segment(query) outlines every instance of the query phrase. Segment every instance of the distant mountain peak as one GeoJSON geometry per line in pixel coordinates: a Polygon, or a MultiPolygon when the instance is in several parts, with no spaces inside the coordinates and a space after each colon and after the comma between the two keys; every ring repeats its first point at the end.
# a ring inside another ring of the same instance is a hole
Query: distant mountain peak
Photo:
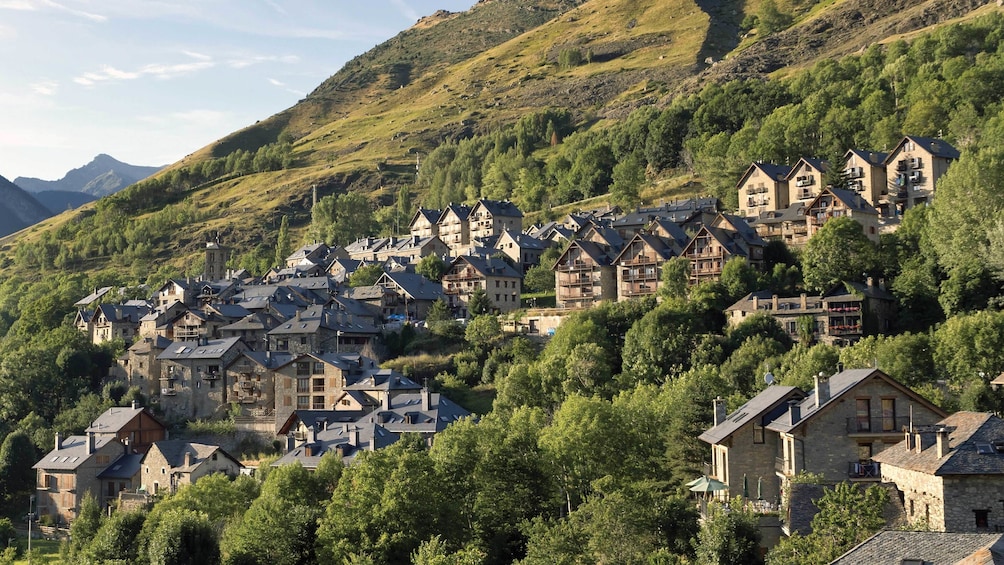
{"type": "Polygon", "coordinates": [[[62,179],[55,181],[48,181],[35,178],[17,177],[13,183],[31,193],[47,191],[82,192],[98,198],[115,192],[146,178],[159,171],[162,167],[137,166],[122,162],[107,154],[99,153],[86,165],[70,170],[62,179]]]}

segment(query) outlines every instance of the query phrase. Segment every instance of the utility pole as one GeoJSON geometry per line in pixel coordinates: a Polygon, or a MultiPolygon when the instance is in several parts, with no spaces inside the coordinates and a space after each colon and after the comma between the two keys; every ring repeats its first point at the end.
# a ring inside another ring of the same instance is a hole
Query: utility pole
{"type": "Polygon", "coordinates": [[[29,565],[30,565],[32,556],[31,551],[32,529],[32,523],[34,518],[33,507],[35,499],[35,495],[29,495],[29,511],[27,516],[28,518],[28,538],[27,547],[28,561],[29,565]]]}

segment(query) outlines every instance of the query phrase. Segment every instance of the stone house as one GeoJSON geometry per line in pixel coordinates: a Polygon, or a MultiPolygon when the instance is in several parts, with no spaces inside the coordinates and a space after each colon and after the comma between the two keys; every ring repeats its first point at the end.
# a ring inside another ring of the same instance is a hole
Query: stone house
{"type": "Polygon", "coordinates": [[[719,214],[711,223],[703,225],[690,241],[684,249],[683,254],[690,262],[690,284],[695,285],[702,282],[718,280],[726,262],[733,257],[741,257],[754,269],[762,269],[766,243],[743,219],[733,215],[719,214]]]}
{"type": "Polygon", "coordinates": [[[130,407],[111,407],[103,413],[84,431],[88,434],[94,434],[96,438],[107,437],[113,437],[121,443],[131,452],[145,453],[154,442],[168,439],[167,427],[147,408],[141,407],[134,401],[130,407]]]}
{"type": "Polygon", "coordinates": [[[425,238],[439,235],[439,226],[437,222],[443,211],[435,209],[419,208],[412,217],[409,226],[409,235],[425,238]]]}
{"type": "Polygon", "coordinates": [[[103,304],[98,306],[92,318],[93,334],[92,343],[99,344],[121,338],[127,345],[131,344],[134,338],[138,335],[140,327],[140,320],[150,311],[150,307],[143,301],[131,301],[124,304],[103,304]]]}
{"type": "Polygon", "coordinates": [[[369,262],[380,262],[377,258],[378,254],[390,243],[391,238],[383,238],[363,237],[345,246],[345,251],[348,255],[350,259],[369,262]]]}
{"type": "MultiPolygon", "coordinates": [[[[98,436],[92,433],[82,436],[71,436],[64,439],[56,433],[54,448],[33,466],[37,473],[37,484],[35,493],[37,497],[37,509],[39,517],[50,516],[59,524],[70,524],[77,516],[83,498],[89,493],[103,503],[103,483],[99,475],[128,453],[126,448],[118,439],[111,435],[98,436]]],[[[127,488],[131,487],[131,478],[128,482],[127,488]]]]}
{"type": "Polygon", "coordinates": [[[542,253],[555,244],[552,240],[540,239],[512,230],[505,230],[499,236],[493,248],[502,252],[516,264],[520,272],[525,274],[528,269],[540,264],[542,253]]]}
{"type": "Polygon", "coordinates": [[[333,250],[323,242],[314,242],[302,246],[287,257],[285,259],[286,267],[294,267],[298,265],[309,264],[314,265],[323,264],[333,250]]]}
{"type": "Polygon", "coordinates": [[[276,408],[275,371],[294,357],[289,353],[266,351],[256,351],[244,350],[226,369],[226,382],[230,388],[227,392],[229,401],[240,406],[242,416],[265,419],[271,422],[274,418],[276,408]]]}
{"type": "Polygon", "coordinates": [[[882,283],[877,284],[870,278],[867,284],[852,282],[840,283],[823,295],[801,295],[797,297],[779,297],[767,291],[758,291],[748,294],[727,308],[725,313],[731,326],[737,326],[748,316],[758,312],[767,313],[778,321],[792,339],[796,341],[801,339],[799,325],[807,317],[812,319],[813,339],[833,345],[844,345],[853,343],[868,335],[886,334],[892,331],[896,316],[896,298],[886,291],[882,283]]]}
{"type": "Polygon", "coordinates": [[[709,214],[713,217],[719,210],[719,203],[716,198],[706,197],[704,198],[695,198],[665,202],[661,205],[650,207],[637,207],[633,210],[627,211],[612,221],[611,226],[623,240],[629,239],[641,231],[655,220],[664,220],[672,222],[681,223],[696,215],[709,214]]]}
{"type": "Polygon", "coordinates": [[[196,307],[198,303],[197,297],[200,290],[200,285],[189,279],[169,279],[155,291],[152,300],[154,307],[159,307],[168,305],[176,301],[190,307],[196,307]]]}
{"type": "Polygon", "coordinates": [[[827,187],[823,189],[819,194],[805,205],[805,217],[807,224],[807,233],[810,238],[830,219],[840,217],[850,217],[862,225],[863,233],[877,245],[879,238],[879,230],[880,224],[878,211],[858,193],[841,189],[827,187]]]}
{"type": "Polygon", "coordinates": [[[157,357],[161,364],[159,404],[168,421],[202,419],[221,416],[228,406],[229,400],[225,372],[226,367],[248,348],[237,338],[211,340],[203,338],[195,341],[176,341],[157,357]]]}
{"type": "Polygon", "coordinates": [[[964,533],[929,531],[907,531],[906,530],[882,530],[851,549],[833,561],[830,565],[869,565],[879,563],[893,563],[903,565],[953,564],[958,565],[987,565],[1001,562],[1004,557],[1004,533],[964,533]]]}
{"type": "Polygon", "coordinates": [[[365,370],[365,365],[375,365],[370,359],[353,354],[332,354],[308,353],[281,358],[282,363],[273,366],[275,423],[277,431],[296,410],[333,410],[337,407],[344,387],[362,376],[365,370]]]}
{"type": "Polygon", "coordinates": [[[1004,420],[990,413],[958,412],[930,426],[915,426],[901,433],[904,440],[875,456],[875,461],[881,464],[882,481],[895,483],[902,497],[908,518],[913,522],[925,522],[933,531],[962,532],[999,532],[1004,526],[1004,458],[1004,420]]]}
{"type": "Polygon", "coordinates": [[[805,203],[815,198],[825,186],[824,177],[829,168],[828,162],[820,159],[802,158],[791,168],[786,178],[788,185],[788,206],[800,202],[805,203]]]}
{"type": "Polygon", "coordinates": [[[739,215],[745,218],[752,219],[758,217],[763,213],[787,208],[789,204],[789,197],[788,178],[791,168],[787,166],[761,162],[753,162],[737,182],[736,188],[739,194],[739,215]]]}
{"type": "Polygon", "coordinates": [[[188,307],[180,301],[176,301],[169,304],[158,306],[153,309],[140,319],[140,324],[139,335],[145,338],[158,336],[170,339],[174,339],[174,322],[182,316],[188,311],[188,307]]]}
{"type": "Polygon", "coordinates": [[[126,354],[119,358],[119,363],[125,373],[126,380],[129,386],[138,386],[149,399],[161,393],[161,363],[158,356],[166,350],[173,342],[166,337],[156,336],[154,337],[142,337],[129,347],[126,354]]]}
{"type": "Polygon", "coordinates": [[[436,300],[446,300],[442,284],[428,280],[420,274],[400,271],[396,272],[384,272],[374,285],[394,292],[394,299],[390,306],[392,314],[402,315],[408,320],[423,320],[436,300]]]}
{"type": "Polygon", "coordinates": [[[588,240],[573,240],[566,250],[560,255],[553,268],[555,276],[556,305],[560,308],[588,308],[604,300],[617,300],[617,273],[613,262],[614,256],[606,251],[604,246],[588,240]]]}
{"type": "Polygon", "coordinates": [[[895,211],[894,200],[889,194],[885,163],[886,153],[855,149],[849,149],[844,156],[843,177],[846,183],[845,188],[860,195],[876,209],[882,218],[888,218],[893,216],[895,211]]]}
{"type": "Polygon", "coordinates": [[[429,255],[445,256],[451,252],[450,248],[436,235],[426,237],[412,236],[398,238],[394,237],[388,239],[386,244],[374,253],[373,259],[377,261],[387,261],[393,259],[410,263],[416,263],[422,258],[429,255]]]}
{"type": "Polygon", "coordinates": [[[661,284],[661,273],[662,265],[671,258],[682,254],[683,248],[677,245],[675,240],[647,233],[636,233],[613,261],[616,270],[617,282],[617,300],[621,301],[636,298],[656,295],[661,284]]]}
{"type": "Polygon", "coordinates": [[[173,493],[182,485],[194,484],[200,478],[216,473],[222,473],[232,478],[236,478],[244,467],[239,461],[218,446],[189,442],[182,440],[167,440],[154,443],[143,459],[140,480],[142,487],[147,493],[155,495],[165,492],[173,493]]]}
{"type": "Polygon", "coordinates": [[[306,428],[302,441],[298,445],[292,434],[287,436],[286,453],[271,465],[276,467],[298,463],[306,469],[312,471],[316,470],[323,455],[332,451],[348,466],[360,453],[385,448],[400,439],[400,434],[392,432],[377,424],[371,423],[334,423],[320,422],[316,428],[312,425],[306,428]]]}
{"type": "Polygon", "coordinates": [[[764,240],[776,240],[784,242],[787,246],[802,246],[808,241],[808,224],[806,218],[806,210],[805,203],[798,202],[780,210],[762,212],[749,223],[764,240]]]}
{"type": "Polygon", "coordinates": [[[779,435],[766,431],[766,426],[787,411],[789,401],[800,401],[807,395],[796,387],[771,385],[730,414],[726,415],[725,401],[719,398],[714,401],[714,414],[713,427],[701,434],[698,439],[711,445],[712,452],[710,476],[729,486],[729,490],[722,495],[730,498],[742,494],[742,483],[743,477],[759,487],[763,500],[776,506],[780,500],[780,482],[775,473],[775,460],[779,445],[779,435]]]}
{"type": "Polygon", "coordinates": [[[480,199],[471,207],[468,217],[470,242],[484,242],[509,230],[521,234],[523,227],[523,214],[516,205],[506,199],[502,201],[486,199],[480,199]]]}
{"type": "Polygon", "coordinates": [[[297,310],[293,317],[268,332],[269,350],[289,352],[295,354],[314,352],[360,352],[379,336],[380,330],[368,322],[340,309],[312,306],[302,310],[297,310]]]}
{"type": "Polygon", "coordinates": [[[450,203],[442,212],[437,221],[439,238],[454,251],[466,249],[471,243],[469,216],[471,208],[465,205],[450,203]]]}
{"type": "Polygon", "coordinates": [[[908,135],[903,138],[887,156],[884,162],[886,168],[890,195],[895,204],[895,215],[902,215],[906,210],[915,206],[927,204],[933,199],[937,181],[946,173],[949,167],[960,155],[958,150],[943,140],[939,139],[908,135]]]}
{"type": "Polygon", "coordinates": [[[888,447],[902,440],[904,427],[933,424],[945,416],[945,412],[915,392],[877,369],[852,369],[841,371],[828,378],[822,375],[815,376],[815,388],[802,401],[789,403],[787,411],[767,425],[767,430],[779,435],[776,469],[783,493],[792,477],[803,471],[821,475],[824,482],[833,483],[850,480],[878,481],[881,471],[873,457],[888,447]]]}
{"type": "Polygon", "coordinates": [[[461,255],[454,260],[440,281],[449,306],[462,318],[468,318],[467,305],[474,290],[479,288],[483,290],[491,303],[494,310],[503,314],[520,308],[521,285],[522,279],[518,271],[505,261],[496,257],[486,258],[468,255],[461,255]]]}
{"type": "Polygon", "coordinates": [[[439,393],[432,393],[424,386],[421,390],[407,390],[393,396],[385,396],[379,406],[357,421],[362,424],[372,423],[377,424],[389,431],[400,434],[407,433],[418,433],[431,445],[433,436],[455,422],[471,416],[470,412],[439,393]]]}

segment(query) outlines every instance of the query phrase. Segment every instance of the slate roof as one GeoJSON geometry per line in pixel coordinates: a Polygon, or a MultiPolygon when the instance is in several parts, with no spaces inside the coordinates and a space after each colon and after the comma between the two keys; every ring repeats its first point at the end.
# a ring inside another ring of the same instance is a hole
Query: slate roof
{"type": "Polygon", "coordinates": [[[451,268],[461,262],[465,262],[475,269],[480,274],[486,277],[493,276],[498,277],[521,278],[517,270],[508,263],[500,258],[494,257],[485,258],[471,255],[464,255],[455,259],[451,268]]]}
{"type": "Polygon", "coordinates": [[[380,449],[397,441],[401,436],[376,424],[368,423],[354,423],[350,424],[330,426],[326,429],[317,431],[314,441],[296,447],[285,454],[272,464],[273,468],[298,462],[306,469],[316,469],[322,456],[327,452],[338,449],[342,449],[344,463],[348,464],[362,451],[380,449]],[[358,441],[353,443],[355,433],[358,433],[358,441]]]}
{"type": "Polygon", "coordinates": [[[377,280],[376,284],[381,286],[386,285],[390,285],[404,293],[412,300],[427,300],[434,301],[444,296],[442,285],[431,281],[422,275],[416,273],[402,272],[386,272],[377,280]]]}
{"type": "MultiPolygon", "coordinates": [[[[108,409],[92,422],[85,432],[92,432],[96,434],[114,434],[119,431],[126,425],[145,411],[146,409],[142,407],[133,407],[112,407],[108,409]]],[[[150,412],[149,416],[154,420],[160,422],[150,412]]]]}
{"type": "Polygon", "coordinates": [[[821,173],[825,173],[829,168],[829,164],[825,160],[817,158],[810,158],[802,157],[796,165],[791,168],[786,179],[791,180],[798,170],[800,169],[799,164],[804,162],[812,169],[821,173]]]}
{"type": "Polygon", "coordinates": [[[142,461],[146,453],[126,453],[117,459],[107,468],[97,475],[97,479],[130,479],[136,476],[140,471],[142,461]]]}
{"type": "Polygon", "coordinates": [[[845,154],[844,158],[845,162],[849,159],[851,155],[855,155],[869,163],[875,166],[884,166],[884,163],[888,156],[888,154],[884,152],[878,152],[861,149],[850,149],[845,154]]]}
{"type": "MultiPolygon", "coordinates": [[[[608,266],[612,264],[613,258],[609,254],[604,251],[600,245],[594,242],[586,240],[574,240],[562,256],[568,255],[573,248],[578,248],[586,255],[592,259],[597,265],[604,266],[608,266]]],[[[560,257],[554,267],[558,269],[558,265],[562,262],[560,257]]]]}
{"type": "Polygon", "coordinates": [[[976,412],[956,412],[930,428],[943,428],[948,430],[950,451],[942,458],[937,458],[937,449],[934,444],[918,453],[914,450],[908,450],[905,442],[900,442],[875,455],[874,460],[881,463],[936,476],[957,475],[1004,475],[1004,421],[993,414],[976,412]],[[1001,446],[1000,451],[995,447],[1001,446]]]}
{"type": "Polygon", "coordinates": [[[103,304],[98,306],[95,313],[94,318],[97,318],[99,312],[104,315],[105,319],[109,322],[138,323],[150,310],[149,306],[144,303],[142,305],[132,304],[121,304],[117,305],[109,304],[103,304]]]}
{"type": "MultiPolygon", "coordinates": [[[[834,375],[829,378],[829,385],[830,396],[821,406],[816,405],[814,391],[810,391],[807,397],[799,403],[801,417],[795,424],[791,423],[788,414],[783,415],[768,425],[767,429],[781,433],[787,433],[800,426],[812,418],[824,408],[839,401],[840,397],[868,379],[873,377],[886,379],[890,382],[895,383],[895,381],[877,369],[872,368],[845,370],[834,375]]],[[[923,399],[919,395],[913,394],[917,401],[922,403],[923,399]]],[[[936,412],[943,413],[936,406],[928,406],[936,412]]],[[[912,391],[904,388],[907,393],[912,391]]]]}
{"type": "Polygon", "coordinates": [[[686,219],[696,212],[701,211],[718,211],[718,202],[716,198],[707,197],[679,200],[665,203],[659,206],[646,208],[637,208],[624,214],[620,218],[613,220],[613,227],[620,228],[645,225],[658,218],[665,219],[676,222],[686,219]]]}
{"type": "Polygon", "coordinates": [[[942,139],[909,135],[901,139],[894,149],[887,156],[885,162],[887,166],[892,163],[892,159],[897,155],[904,144],[908,141],[913,141],[918,148],[922,148],[934,156],[949,159],[958,159],[960,155],[959,151],[953,146],[942,139]]]}
{"type": "Polygon", "coordinates": [[[744,174],[740,178],[736,185],[737,188],[741,186],[755,169],[758,169],[768,176],[774,182],[784,181],[791,170],[790,166],[776,164],[764,162],[754,162],[749,166],[744,174]]]}
{"type": "Polygon", "coordinates": [[[829,193],[844,204],[850,210],[860,213],[864,213],[877,215],[878,211],[866,200],[859,194],[853,191],[829,187],[824,189],[808,204],[807,208],[813,208],[816,204],[825,194],[829,193]]]}
{"type": "Polygon", "coordinates": [[[484,207],[492,217],[498,216],[513,217],[523,217],[522,213],[516,205],[510,201],[506,200],[501,201],[497,200],[483,199],[479,199],[471,210],[472,211],[479,207],[484,207]]]}
{"type": "Polygon", "coordinates": [[[986,560],[970,563],[1004,563],[1004,533],[959,533],[916,531],[886,530],[877,533],[833,561],[830,565],[898,565],[914,560],[933,565],[952,565],[968,557],[982,553],[986,560]]]}
{"type": "Polygon", "coordinates": [[[420,215],[423,217],[430,223],[435,225],[442,212],[442,211],[438,209],[433,209],[419,208],[413,216],[409,225],[413,225],[420,215]]]}
{"type": "Polygon", "coordinates": [[[681,248],[685,247],[690,237],[680,225],[672,221],[661,219],[655,219],[650,226],[651,231],[661,230],[674,240],[677,246],[681,248]]]}
{"type": "Polygon", "coordinates": [[[455,204],[451,203],[443,209],[436,223],[441,224],[449,213],[453,212],[460,220],[464,221],[468,219],[471,209],[469,206],[461,204],[455,204]]]}
{"type": "Polygon", "coordinates": [[[87,448],[88,436],[69,436],[62,440],[59,449],[53,449],[31,468],[37,469],[70,471],[74,470],[89,459],[98,451],[110,442],[120,443],[113,436],[94,436],[94,449],[91,455],[87,454],[87,448]]]}
{"type": "Polygon", "coordinates": [[[724,421],[701,434],[698,438],[710,444],[718,444],[750,421],[759,419],[762,424],[766,424],[782,414],[787,408],[787,401],[792,398],[797,399],[804,398],[805,393],[796,387],[773,385],[763,390],[735,411],[727,416],[724,421]]]}
{"type": "Polygon", "coordinates": [[[113,287],[107,286],[96,290],[87,296],[74,303],[74,306],[80,307],[89,305],[97,301],[110,291],[113,287]]]}
{"type": "Polygon", "coordinates": [[[215,339],[200,343],[199,341],[175,341],[156,358],[164,360],[205,359],[219,359],[240,342],[240,337],[230,337],[232,338],[215,339]]]}
{"type": "Polygon", "coordinates": [[[760,290],[748,294],[727,308],[725,312],[741,311],[750,313],[763,312],[773,315],[783,314],[787,312],[802,314],[811,313],[820,313],[824,311],[822,299],[819,295],[806,295],[806,309],[802,308],[801,297],[778,297],[777,309],[773,308],[774,296],[770,290],[760,290]],[[759,301],[759,308],[754,309],[753,302],[754,295],[759,301]],[[765,309],[764,304],[772,306],[765,309]]]}
{"type": "Polygon", "coordinates": [[[788,222],[803,224],[805,223],[805,204],[800,202],[791,204],[784,209],[761,212],[750,224],[751,226],[777,224],[788,222]]]}
{"type": "Polygon", "coordinates": [[[139,340],[129,348],[130,353],[139,354],[148,353],[151,351],[156,349],[163,350],[170,346],[172,342],[169,338],[158,335],[154,337],[145,337],[139,340]]]}
{"type": "Polygon", "coordinates": [[[199,443],[193,443],[183,440],[163,440],[154,442],[152,449],[156,448],[164,457],[170,467],[181,472],[192,472],[206,460],[210,458],[214,453],[218,453],[232,460],[242,467],[243,465],[219,446],[199,443]],[[185,453],[192,453],[191,466],[185,466],[185,453]]]}
{"type": "Polygon", "coordinates": [[[891,301],[896,300],[895,296],[889,292],[874,284],[870,285],[863,283],[852,281],[848,281],[835,286],[821,297],[824,299],[834,298],[852,295],[852,293],[847,287],[853,288],[853,294],[859,294],[869,298],[880,300],[891,301]]]}
{"type": "Polygon", "coordinates": [[[376,423],[392,432],[401,433],[415,432],[420,433],[433,433],[441,431],[451,424],[472,414],[470,412],[438,393],[432,393],[425,389],[415,392],[398,394],[393,398],[389,409],[379,408],[360,419],[360,423],[376,423]],[[427,393],[429,397],[429,409],[423,409],[423,397],[427,393]]]}
{"type": "Polygon", "coordinates": [[[626,258],[623,256],[631,250],[633,243],[637,241],[645,244],[647,248],[657,254],[659,259],[663,260],[667,260],[675,256],[682,254],[682,249],[674,245],[675,241],[652,234],[644,233],[636,233],[633,238],[629,241],[613,260],[613,263],[619,263],[626,258]]]}
{"type": "Polygon", "coordinates": [[[409,378],[404,376],[389,369],[379,369],[370,371],[350,384],[347,383],[343,390],[378,391],[403,390],[420,390],[421,386],[409,378]]]}

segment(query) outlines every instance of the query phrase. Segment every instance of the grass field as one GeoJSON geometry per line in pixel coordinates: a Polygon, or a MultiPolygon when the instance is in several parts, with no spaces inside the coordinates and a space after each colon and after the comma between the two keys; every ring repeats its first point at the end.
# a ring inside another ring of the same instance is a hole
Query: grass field
{"type": "MultiPolygon", "coordinates": [[[[61,542],[57,540],[32,539],[32,560],[29,562],[33,565],[55,563],[60,563],[60,546],[61,542]]],[[[27,555],[23,555],[21,559],[14,561],[14,565],[28,565],[29,561],[27,555]]],[[[26,543],[26,540],[18,540],[22,543],[26,543]]]]}

